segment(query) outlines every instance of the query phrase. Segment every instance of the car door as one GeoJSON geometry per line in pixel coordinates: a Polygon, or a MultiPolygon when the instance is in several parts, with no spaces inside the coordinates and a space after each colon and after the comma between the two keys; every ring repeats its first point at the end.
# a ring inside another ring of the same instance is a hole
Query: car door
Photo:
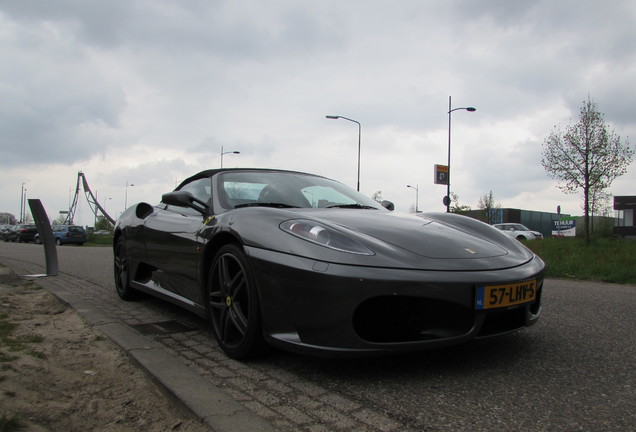
{"type": "MultiPolygon", "coordinates": [[[[206,216],[193,209],[168,205],[164,204],[144,221],[144,238],[147,262],[153,267],[152,279],[157,287],[201,305],[203,301],[198,287],[197,270],[198,251],[203,247],[199,235],[206,216]]],[[[205,202],[209,201],[211,197],[211,182],[209,178],[195,180],[184,186],[179,190],[188,190],[197,198],[205,202]]]]}

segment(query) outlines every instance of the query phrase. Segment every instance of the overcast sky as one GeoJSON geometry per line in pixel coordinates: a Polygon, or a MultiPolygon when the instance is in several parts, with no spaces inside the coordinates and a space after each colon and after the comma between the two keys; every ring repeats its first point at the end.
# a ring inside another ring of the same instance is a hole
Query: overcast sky
{"type": "MultiPolygon", "coordinates": [[[[442,211],[445,186],[433,185],[433,165],[447,163],[449,95],[454,108],[474,106],[477,112],[455,111],[452,115],[452,190],[460,196],[460,203],[477,209],[479,197],[491,191],[502,207],[554,212],[558,204],[564,213],[582,214],[580,196],[563,194],[540,164],[543,141],[557,124],[562,127],[576,121],[582,103],[589,95],[622,140],[636,135],[636,3],[631,0],[512,1],[506,0],[348,0],[294,1],[290,0],[92,1],[4,0],[0,2],[0,210],[19,215],[21,187],[24,182],[28,197],[41,199],[51,219],[67,208],[80,170],[112,217],[123,211],[127,188],[129,205],[142,200],[154,204],[179,181],[203,169],[220,167],[220,150],[241,152],[223,156],[224,167],[261,167],[297,170],[325,175],[356,188],[358,140],[358,125],[345,120],[326,120],[325,115],[342,115],[361,122],[361,191],[369,196],[378,190],[401,211],[410,211],[417,193],[406,184],[419,186],[419,210],[442,211]]],[[[626,173],[609,188],[613,195],[636,195],[636,163],[626,173]]],[[[75,222],[92,225],[92,215],[83,196],[75,222]]]]}

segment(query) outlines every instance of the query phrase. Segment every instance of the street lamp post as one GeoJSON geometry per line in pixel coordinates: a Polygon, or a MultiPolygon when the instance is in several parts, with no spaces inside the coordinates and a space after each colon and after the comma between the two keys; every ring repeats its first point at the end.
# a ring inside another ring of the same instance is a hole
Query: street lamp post
{"type": "Polygon", "coordinates": [[[475,107],[466,107],[452,108],[451,101],[451,96],[449,96],[448,124],[448,174],[447,193],[444,199],[444,203],[446,206],[446,213],[450,212],[450,205],[451,201],[450,196],[451,169],[451,112],[459,110],[465,110],[471,112],[477,111],[475,107]]]}
{"type": "Polygon", "coordinates": [[[419,211],[418,207],[419,195],[419,190],[418,186],[420,185],[413,186],[411,185],[407,185],[407,188],[411,188],[415,190],[416,192],[416,204],[415,213],[417,214],[419,211]]]}
{"type": "Polygon", "coordinates": [[[221,152],[220,157],[221,155],[221,161],[220,168],[223,168],[223,155],[226,154],[240,154],[240,152],[238,151],[230,151],[224,152],[223,149],[223,145],[221,148],[221,152]]]}
{"type": "Polygon", "coordinates": [[[129,181],[126,181],[125,198],[125,203],[124,210],[128,209],[127,208],[127,190],[129,186],[133,186],[135,185],[127,182],[129,181]]]}
{"type": "Polygon", "coordinates": [[[356,123],[358,126],[358,152],[357,173],[357,191],[360,191],[360,164],[361,142],[361,124],[357,121],[343,116],[339,116],[327,115],[326,118],[331,119],[343,119],[352,122],[356,123]]]}
{"type": "Polygon", "coordinates": [[[23,223],[24,207],[25,187],[25,183],[22,183],[21,188],[21,200],[20,209],[19,222],[17,223],[23,223]]]}

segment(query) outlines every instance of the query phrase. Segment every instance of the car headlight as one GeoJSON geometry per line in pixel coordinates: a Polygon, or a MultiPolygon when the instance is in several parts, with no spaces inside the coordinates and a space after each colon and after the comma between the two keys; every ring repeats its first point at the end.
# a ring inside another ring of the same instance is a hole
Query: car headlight
{"type": "Polygon", "coordinates": [[[374,255],[373,251],[334,229],[313,221],[307,220],[289,220],[280,224],[280,228],[284,231],[304,240],[338,251],[363,255],[374,255]]]}

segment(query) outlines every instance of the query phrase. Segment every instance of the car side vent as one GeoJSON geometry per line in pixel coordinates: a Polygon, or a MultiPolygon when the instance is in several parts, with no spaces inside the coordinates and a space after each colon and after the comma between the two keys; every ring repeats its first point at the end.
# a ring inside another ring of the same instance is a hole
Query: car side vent
{"type": "Polygon", "coordinates": [[[136,210],[136,214],[137,218],[144,219],[149,216],[153,213],[153,208],[154,207],[149,204],[142,202],[137,205],[136,210]]]}

